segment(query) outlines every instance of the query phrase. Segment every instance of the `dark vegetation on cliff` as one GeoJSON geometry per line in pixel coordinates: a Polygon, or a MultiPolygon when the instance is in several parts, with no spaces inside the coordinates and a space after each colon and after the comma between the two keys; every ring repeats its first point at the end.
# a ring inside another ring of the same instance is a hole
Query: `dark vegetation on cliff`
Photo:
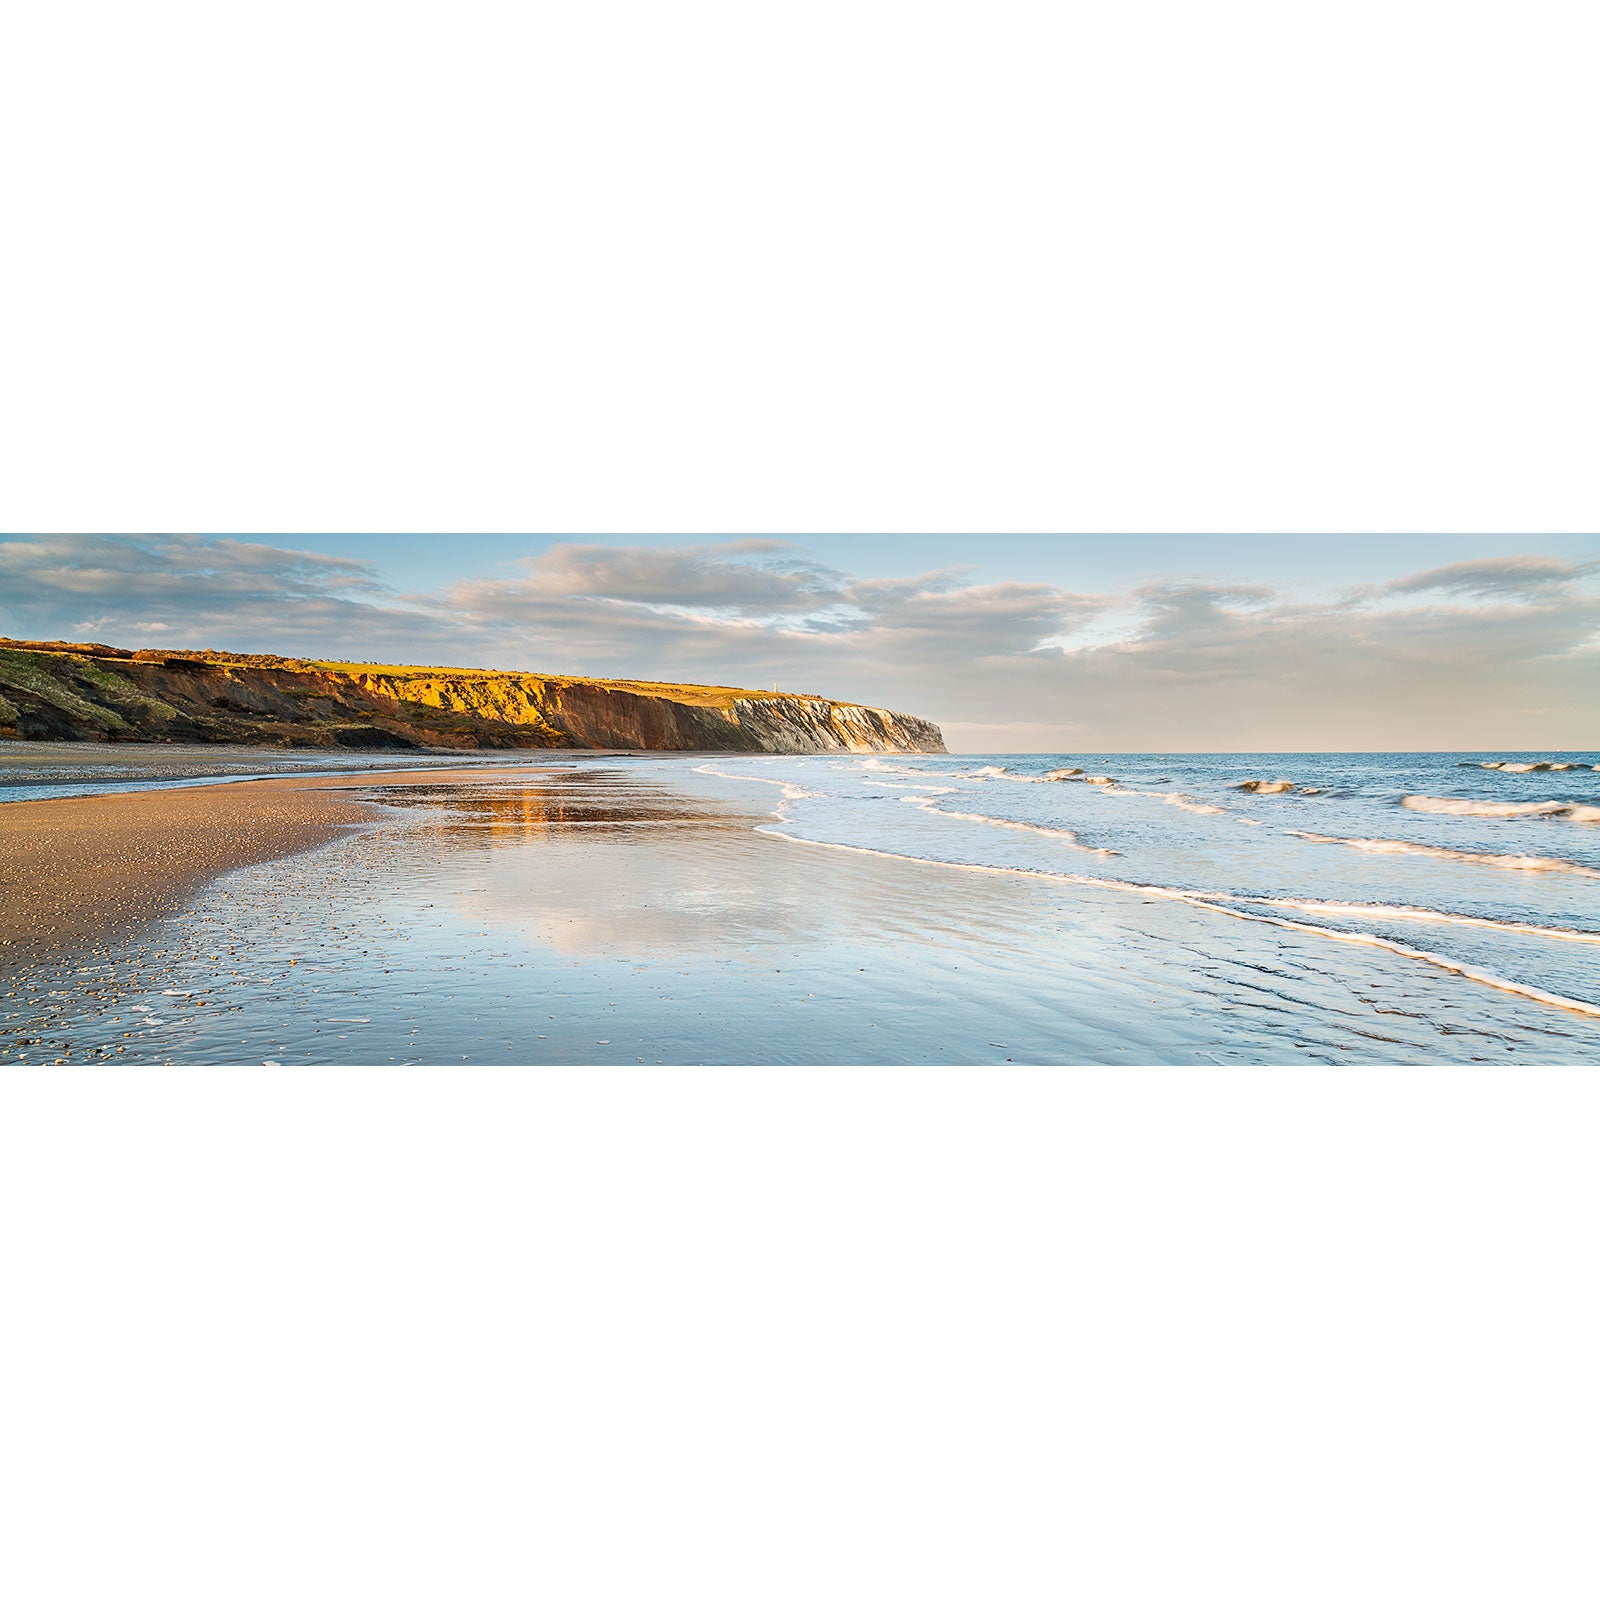
{"type": "Polygon", "coordinates": [[[127,651],[104,645],[0,639],[0,739],[208,742],[363,748],[565,748],[742,750],[799,753],[846,749],[942,752],[939,728],[919,718],[809,695],[766,694],[729,687],[590,679],[558,675],[328,661],[207,651],[127,651]]]}

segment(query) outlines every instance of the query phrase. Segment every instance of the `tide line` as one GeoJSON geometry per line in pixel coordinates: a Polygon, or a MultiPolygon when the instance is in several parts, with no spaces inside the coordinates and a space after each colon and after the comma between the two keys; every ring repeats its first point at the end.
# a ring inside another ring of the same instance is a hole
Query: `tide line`
{"type": "MultiPolygon", "coordinates": [[[[1600,1018],[1600,1006],[1526,985],[1435,952],[1406,945],[1380,935],[1335,929],[1245,910],[1218,902],[1225,897],[1165,887],[1046,870],[943,861],[870,847],[807,839],[773,827],[759,826],[753,831],[796,844],[971,871],[1104,888],[1174,901],[1219,914],[1325,938],[1380,949],[1433,966],[1484,985],[1582,1015],[1600,1018]]],[[[1573,930],[1538,929],[1532,925],[1498,924],[1482,919],[1482,925],[1509,932],[1527,931],[1560,937],[1594,939],[1573,930]]],[[[1370,914],[1383,914],[1387,908],[1362,908],[1370,914]]],[[[1432,916],[1442,921],[1451,914],[1437,913],[1432,916]]],[[[1406,912],[1417,908],[1395,908],[1406,912]]]]}

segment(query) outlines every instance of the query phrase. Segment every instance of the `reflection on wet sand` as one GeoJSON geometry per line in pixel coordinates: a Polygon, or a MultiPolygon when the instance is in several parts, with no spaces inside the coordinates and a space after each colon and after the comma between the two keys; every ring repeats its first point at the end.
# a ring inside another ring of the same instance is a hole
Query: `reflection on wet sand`
{"type": "Polygon", "coordinates": [[[422,819],[434,837],[492,843],[507,839],[542,839],[559,828],[593,826],[625,831],[633,827],[666,826],[699,830],[717,824],[749,827],[753,819],[740,812],[657,786],[630,783],[605,772],[555,774],[535,785],[525,775],[472,785],[446,782],[370,791],[386,807],[427,813],[422,819]]]}
{"type": "Polygon", "coordinates": [[[1375,952],[1317,945],[1268,925],[1216,935],[1216,918],[1194,907],[1023,877],[972,874],[938,863],[805,848],[754,830],[769,817],[761,800],[679,765],[617,763],[567,771],[408,775],[404,780],[317,780],[344,798],[372,800],[372,820],[314,852],[228,872],[179,914],[65,976],[31,980],[0,1027],[4,1059],[539,1062],[1290,1061],[1406,1060],[1483,1059],[1520,1047],[1542,1015],[1489,1008],[1473,987],[1375,952]]]}

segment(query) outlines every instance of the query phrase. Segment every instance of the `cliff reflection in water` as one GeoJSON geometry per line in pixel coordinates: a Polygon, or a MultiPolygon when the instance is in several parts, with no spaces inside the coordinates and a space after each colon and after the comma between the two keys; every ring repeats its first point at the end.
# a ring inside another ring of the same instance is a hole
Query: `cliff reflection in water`
{"type": "Polygon", "coordinates": [[[545,947],[569,959],[674,962],[691,958],[782,967],[784,950],[858,937],[861,920],[887,920],[922,939],[929,934],[921,896],[907,899],[866,864],[843,882],[752,830],[770,814],[742,799],[725,800],[652,781],[646,772],[590,769],[567,773],[432,783],[372,791],[373,799],[412,816],[415,868],[430,897],[448,895],[450,911],[476,927],[545,947]]]}
{"type": "Polygon", "coordinates": [[[592,770],[544,775],[510,774],[499,780],[412,785],[371,791],[369,796],[390,808],[432,813],[421,821],[436,835],[491,844],[501,840],[542,838],[569,828],[597,827],[625,836],[629,828],[664,827],[700,829],[736,826],[746,830],[761,816],[634,778],[632,774],[592,770]]]}

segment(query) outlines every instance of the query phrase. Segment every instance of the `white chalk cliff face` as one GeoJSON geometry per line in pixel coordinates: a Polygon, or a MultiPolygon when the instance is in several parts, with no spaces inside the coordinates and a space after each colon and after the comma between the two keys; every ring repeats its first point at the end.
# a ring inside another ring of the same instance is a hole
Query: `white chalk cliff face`
{"type": "Polygon", "coordinates": [[[835,750],[946,753],[940,729],[932,723],[910,715],[852,704],[808,699],[751,699],[737,700],[728,713],[741,729],[757,741],[756,749],[781,753],[809,753],[835,750]]]}
{"type": "Polygon", "coordinates": [[[66,740],[149,740],[385,748],[560,748],[748,751],[793,754],[850,751],[943,753],[940,729],[918,717],[807,695],[749,693],[732,688],[565,678],[527,673],[322,663],[192,652],[129,652],[98,645],[37,646],[0,640],[0,737],[66,740]]]}

